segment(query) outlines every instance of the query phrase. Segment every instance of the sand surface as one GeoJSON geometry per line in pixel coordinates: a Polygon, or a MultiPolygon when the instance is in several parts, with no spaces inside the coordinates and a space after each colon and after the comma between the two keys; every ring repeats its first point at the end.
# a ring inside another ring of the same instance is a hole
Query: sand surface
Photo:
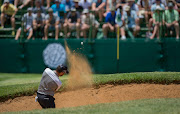
{"type": "MultiPolygon", "coordinates": [[[[141,99],[154,98],[180,98],[180,85],[173,84],[169,85],[149,84],[130,84],[126,85],[103,85],[99,87],[101,88],[85,88],[77,90],[59,92],[55,94],[55,98],[56,108],[73,107],[91,104],[103,103],[107,103],[124,101],[141,99]]],[[[0,104],[0,112],[13,111],[21,111],[30,110],[41,109],[40,105],[36,102],[35,101],[35,97],[36,95],[32,96],[26,96],[20,97],[13,99],[9,99],[8,101],[2,102],[0,104]]]]}

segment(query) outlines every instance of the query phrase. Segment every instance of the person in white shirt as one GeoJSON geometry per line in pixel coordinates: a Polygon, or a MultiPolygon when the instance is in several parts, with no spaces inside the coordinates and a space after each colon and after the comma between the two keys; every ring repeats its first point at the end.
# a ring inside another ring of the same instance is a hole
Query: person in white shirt
{"type": "MultiPolygon", "coordinates": [[[[32,28],[33,24],[33,20],[34,16],[33,18],[32,8],[28,8],[27,12],[28,10],[28,13],[24,14],[23,18],[22,16],[22,21],[24,24],[23,23],[24,29],[24,33],[25,31],[28,35],[27,39],[29,40],[31,38],[33,34],[33,26],[32,28]]],[[[17,31],[15,38],[15,40],[18,40],[22,30],[22,27],[20,27],[17,31]]]]}

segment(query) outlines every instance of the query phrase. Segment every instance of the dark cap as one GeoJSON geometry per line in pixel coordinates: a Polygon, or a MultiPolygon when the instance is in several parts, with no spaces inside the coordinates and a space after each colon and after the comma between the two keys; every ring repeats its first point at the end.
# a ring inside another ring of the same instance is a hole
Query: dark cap
{"type": "Polygon", "coordinates": [[[60,73],[61,72],[63,72],[67,74],[69,73],[67,66],[63,65],[59,65],[56,69],[56,71],[60,73]]]}

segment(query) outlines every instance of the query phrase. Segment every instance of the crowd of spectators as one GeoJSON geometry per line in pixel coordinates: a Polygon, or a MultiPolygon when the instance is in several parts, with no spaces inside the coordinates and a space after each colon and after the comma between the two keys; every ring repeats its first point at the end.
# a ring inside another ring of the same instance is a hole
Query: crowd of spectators
{"type": "Polygon", "coordinates": [[[179,40],[179,14],[180,0],[4,0],[4,1],[1,7],[1,28],[2,30],[6,24],[10,22],[13,29],[12,33],[17,41],[22,31],[26,33],[28,39],[34,38],[38,35],[47,41],[50,32],[54,33],[55,39],[57,39],[61,36],[65,38],[70,38],[74,32],[77,39],[82,38],[87,38],[88,34],[92,34],[91,37],[96,39],[97,33],[99,28],[102,28],[102,33],[104,39],[108,38],[109,33],[116,34],[118,29],[122,40],[124,40],[128,37],[138,37],[139,34],[143,26],[147,28],[146,35],[147,38],[152,39],[156,38],[159,39],[161,34],[161,26],[165,27],[164,36],[175,35],[176,39],[179,40]],[[18,28],[15,37],[15,23],[16,19],[15,16],[17,12],[23,9],[23,8],[27,8],[27,12],[22,16],[22,27],[18,28]],[[127,33],[133,33],[131,35],[127,33]]]}

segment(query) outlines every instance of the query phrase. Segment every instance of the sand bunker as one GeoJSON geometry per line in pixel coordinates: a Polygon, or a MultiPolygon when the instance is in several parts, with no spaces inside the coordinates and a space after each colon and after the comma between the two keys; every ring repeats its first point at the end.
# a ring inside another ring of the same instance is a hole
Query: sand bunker
{"type": "MultiPolygon", "coordinates": [[[[118,102],[123,101],[140,99],[155,98],[180,98],[180,85],[170,84],[172,85],[168,85],[148,84],[130,84],[126,85],[116,85],[118,86],[110,85],[102,85],[99,89],[91,88],[85,88],[77,90],[71,91],[66,91],[60,92],[55,94],[55,98],[56,108],[70,107],[74,107],[79,106],[91,104],[103,103],[118,102]]],[[[33,96],[29,96],[19,97],[12,100],[12,99],[9,100],[5,102],[0,103],[0,112],[13,111],[21,111],[28,110],[41,109],[40,105],[34,100],[35,95],[33,96]]]]}

